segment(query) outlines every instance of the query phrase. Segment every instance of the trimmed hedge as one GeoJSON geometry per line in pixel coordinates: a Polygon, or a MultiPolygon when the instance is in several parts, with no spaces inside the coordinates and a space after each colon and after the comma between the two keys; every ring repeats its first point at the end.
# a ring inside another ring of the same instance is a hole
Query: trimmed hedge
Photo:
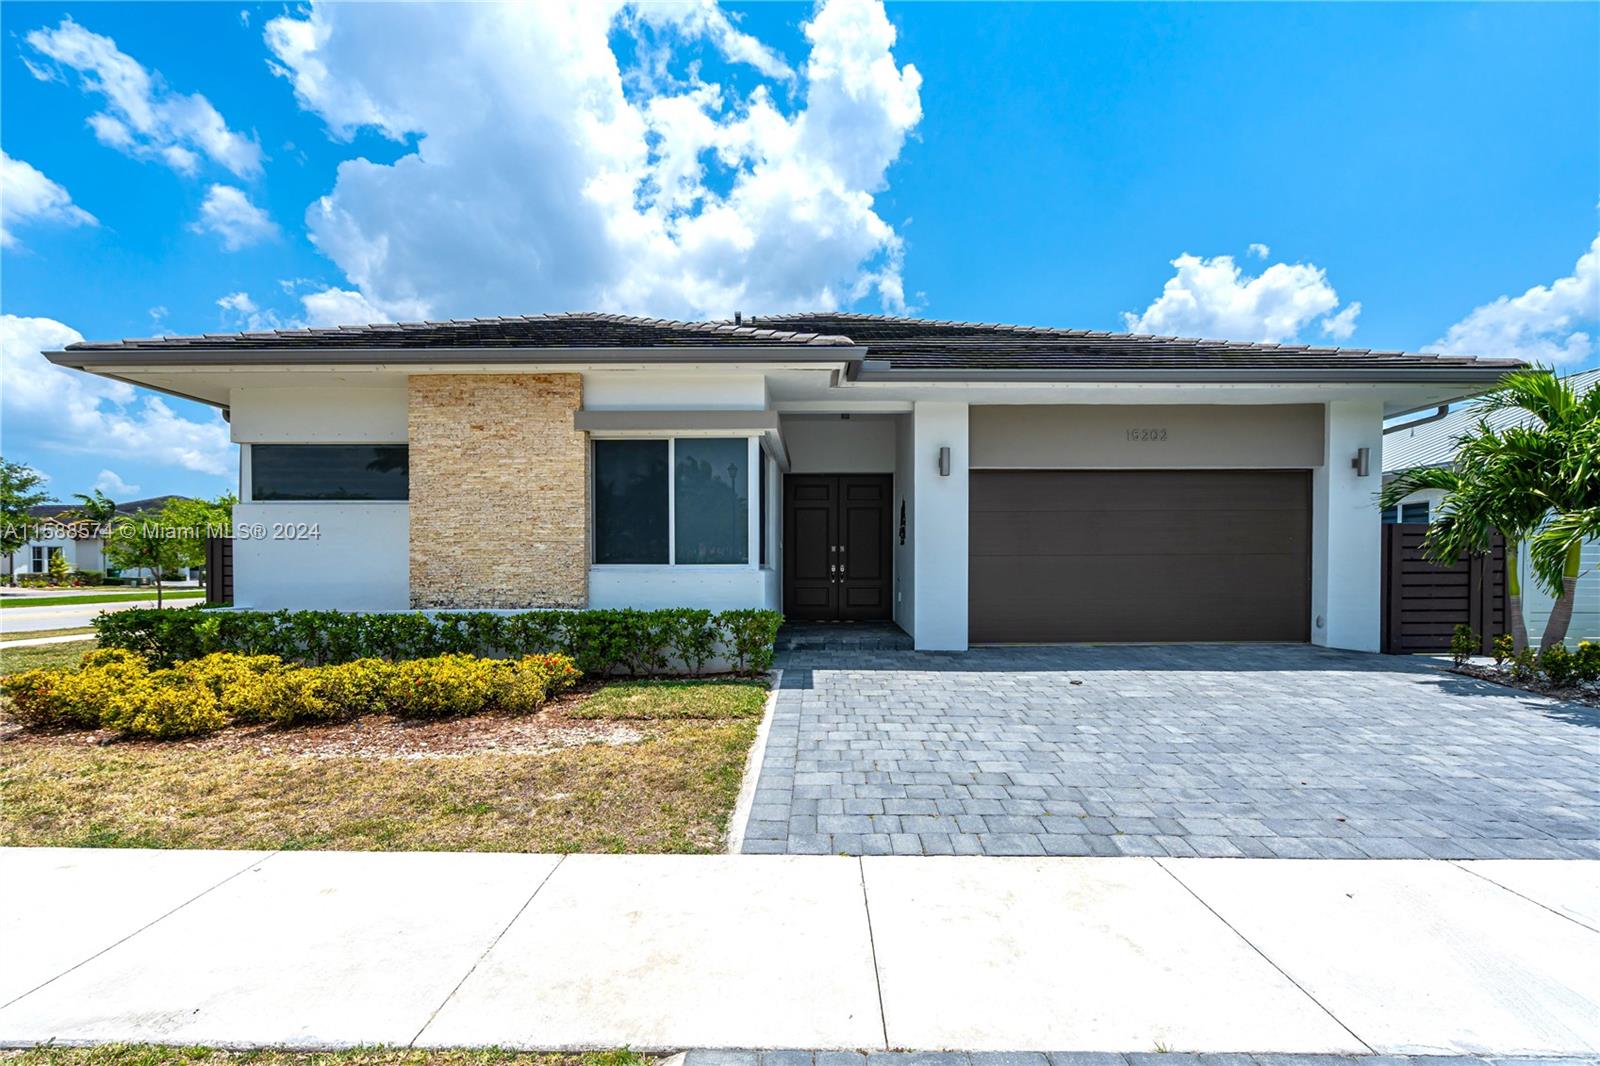
{"type": "Polygon", "coordinates": [[[100,649],[85,655],[79,670],[35,669],[0,678],[13,716],[27,724],[74,728],[107,728],[129,736],[168,738],[208,734],[229,724],[268,721],[279,723],[346,719],[369,713],[389,713],[400,717],[433,718],[476,714],[493,708],[509,714],[533,714],[554,694],[569,688],[581,675],[566,655],[533,655],[517,659],[488,659],[456,654],[394,662],[367,658],[343,664],[308,666],[285,663],[275,656],[216,653],[156,670],[139,655],[123,649],[100,649]]]}
{"type": "Polygon", "coordinates": [[[501,614],[482,612],[363,614],[333,611],[208,611],[193,607],[177,609],[135,609],[102,614],[93,622],[102,647],[130,650],[163,667],[217,652],[271,656],[312,665],[347,663],[362,659],[404,660],[459,654],[519,657],[532,654],[568,654],[584,674],[646,676],[671,672],[673,663],[698,676],[712,659],[722,657],[738,672],[763,672],[771,668],[780,612],[749,609],[714,613],[702,609],[542,611],[501,614]]]}

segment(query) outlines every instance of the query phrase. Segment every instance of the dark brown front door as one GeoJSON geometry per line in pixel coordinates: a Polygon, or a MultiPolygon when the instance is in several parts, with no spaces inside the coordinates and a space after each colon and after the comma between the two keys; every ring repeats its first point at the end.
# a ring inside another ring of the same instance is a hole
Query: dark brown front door
{"type": "Polygon", "coordinates": [[[892,614],[890,525],[892,480],[888,475],[789,475],[785,480],[784,613],[791,618],[805,620],[887,620],[892,614]]]}
{"type": "Polygon", "coordinates": [[[973,471],[970,482],[969,638],[974,642],[1092,642],[1307,641],[1310,635],[1310,474],[1303,471],[973,471]]]}

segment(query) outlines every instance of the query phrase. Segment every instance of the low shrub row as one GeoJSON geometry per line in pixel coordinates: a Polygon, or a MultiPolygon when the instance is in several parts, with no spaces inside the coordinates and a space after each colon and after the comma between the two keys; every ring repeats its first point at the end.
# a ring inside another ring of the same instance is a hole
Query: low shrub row
{"type": "Polygon", "coordinates": [[[135,609],[101,615],[94,623],[102,647],[133,650],[160,667],[218,652],[270,656],[317,665],[349,662],[366,658],[401,660],[453,654],[512,656],[555,653],[570,656],[585,674],[646,676],[678,671],[700,676],[714,659],[728,661],[737,672],[762,672],[771,668],[775,638],[783,617],[776,611],[679,609],[646,611],[628,609],[531,611],[509,614],[481,612],[362,614],[333,611],[209,611],[190,609],[135,609]]]}
{"type": "Polygon", "coordinates": [[[396,662],[371,658],[318,667],[286,663],[277,656],[216,652],[166,668],[153,668],[144,657],[123,649],[100,649],[86,654],[78,670],[34,669],[0,678],[14,716],[27,724],[110,729],[127,735],[166,738],[204,734],[234,723],[337,720],[375,712],[418,718],[469,715],[492,709],[515,714],[533,713],[552,695],[571,686],[581,675],[569,657],[558,655],[534,655],[508,660],[453,654],[396,662]]]}
{"type": "MultiPolygon", "coordinates": [[[[1514,681],[1541,681],[1559,688],[1580,684],[1600,684],[1600,643],[1581,641],[1574,651],[1559,643],[1540,649],[1527,648],[1517,651],[1509,633],[1495,638],[1492,646],[1495,666],[1514,681]]],[[[1462,666],[1477,653],[1480,638],[1467,625],[1456,626],[1451,643],[1451,653],[1456,665],[1462,666]]]]}

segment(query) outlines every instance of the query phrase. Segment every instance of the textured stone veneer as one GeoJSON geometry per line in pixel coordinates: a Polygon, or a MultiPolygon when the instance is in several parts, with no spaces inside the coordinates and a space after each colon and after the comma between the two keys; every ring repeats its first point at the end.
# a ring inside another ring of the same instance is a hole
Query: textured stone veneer
{"type": "Polygon", "coordinates": [[[573,415],[582,402],[582,377],[576,374],[500,375],[415,375],[409,378],[408,421],[410,461],[410,600],[413,608],[583,607],[587,605],[588,536],[587,507],[588,450],[585,434],[573,429],[573,415]]]}

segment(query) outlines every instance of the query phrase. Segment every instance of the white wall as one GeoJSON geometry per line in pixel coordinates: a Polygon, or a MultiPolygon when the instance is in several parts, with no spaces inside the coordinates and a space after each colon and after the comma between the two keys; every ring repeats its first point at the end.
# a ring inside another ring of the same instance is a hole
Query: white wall
{"type": "Polygon", "coordinates": [[[781,418],[781,431],[793,473],[823,474],[891,473],[895,469],[896,423],[894,416],[858,415],[844,420],[836,414],[819,416],[786,415],[781,418]]]}
{"type": "Polygon", "coordinates": [[[234,605],[258,609],[408,610],[409,606],[408,504],[396,502],[277,502],[241,503],[234,507],[234,605]],[[300,524],[315,528],[315,536],[296,536],[300,524]]]}
{"type": "Polygon", "coordinates": [[[916,502],[916,524],[908,534],[918,540],[913,567],[913,638],[917,650],[966,650],[968,637],[969,409],[966,403],[917,402],[911,415],[912,437],[909,467],[900,472],[909,476],[916,502]],[[941,477],[936,466],[939,448],[951,448],[951,472],[941,477]]]}
{"type": "Polygon", "coordinates": [[[1374,496],[1381,488],[1382,404],[1378,401],[1340,401],[1327,404],[1325,445],[1322,465],[1313,470],[1312,535],[1312,642],[1326,646],[1361,651],[1379,651],[1381,636],[1381,522],[1374,496]],[[1369,477],[1361,478],[1350,464],[1360,446],[1369,448],[1369,477]]]}
{"type": "Polygon", "coordinates": [[[718,566],[628,566],[591,566],[589,573],[589,606],[596,609],[617,608],[655,609],[689,607],[722,610],[772,605],[778,596],[769,571],[740,565],[718,566]]]}
{"type": "Polygon", "coordinates": [[[594,371],[584,373],[584,409],[589,410],[762,410],[768,407],[765,376],[760,374],[733,375],[628,371],[594,371]]]}
{"type": "Polygon", "coordinates": [[[915,564],[917,520],[914,479],[912,475],[914,463],[914,443],[913,420],[911,416],[897,416],[896,421],[895,498],[892,525],[894,539],[894,582],[895,588],[894,621],[915,639],[915,609],[916,597],[915,564]],[[905,544],[901,544],[899,538],[900,510],[904,506],[906,525],[905,544]]]}
{"type": "Polygon", "coordinates": [[[403,383],[398,387],[358,387],[236,388],[230,392],[230,435],[235,443],[398,443],[407,440],[407,391],[403,383]]]}
{"type": "Polygon", "coordinates": [[[972,465],[976,468],[1027,469],[1305,469],[1320,463],[1324,437],[1323,405],[1073,405],[973,406],[971,413],[972,465]],[[1129,430],[1159,430],[1157,439],[1128,440],[1129,430]]]}

